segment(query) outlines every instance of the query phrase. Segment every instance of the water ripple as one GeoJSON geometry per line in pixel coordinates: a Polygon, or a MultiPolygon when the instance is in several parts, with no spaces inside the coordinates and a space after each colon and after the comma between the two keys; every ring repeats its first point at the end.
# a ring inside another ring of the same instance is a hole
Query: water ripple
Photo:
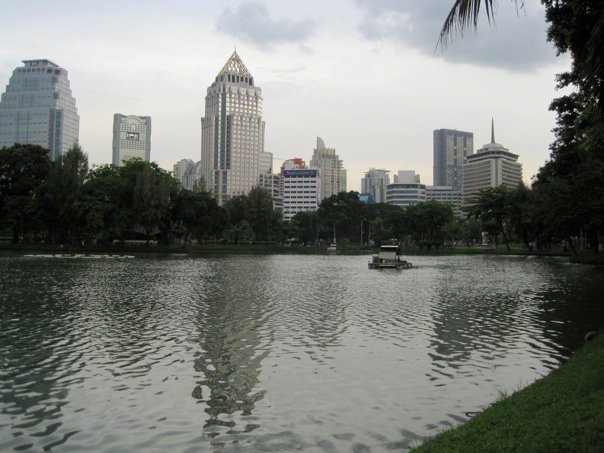
{"type": "Polygon", "coordinates": [[[142,258],[126,261],[29,259],[0,257],[0,450],[112,450],[331,451],[405,450],[433,432],[466,421],[466,414],[481,410],[503,393],[517,390],[558,365],[580,343],[584,332],[601,326],[604,319],[597,294],[603,294],[602,270],[568,265],[562,261],[511,257],[413,257],[415,268],[404,272],[367,271],[365,257],[325,256],[240,256],[217,258],[142,258]]]}

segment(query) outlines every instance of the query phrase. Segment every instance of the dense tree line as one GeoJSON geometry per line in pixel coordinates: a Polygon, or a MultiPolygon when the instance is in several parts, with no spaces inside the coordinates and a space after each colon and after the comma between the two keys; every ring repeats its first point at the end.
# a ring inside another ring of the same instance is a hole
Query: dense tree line
{"type": "MultiPolygon", "coordinates": [[[[222,208],[202,184],[192,190],[183,189],[170,174],[153,163],[132,159],[123,166],[103,165],[89,169],[86,156],[79,147],[75,147],[55,162],[49,160],[47,151],[37,145],[16,145],[0,150],[0,229],[15,242],[25,240],[42,241],[60,244],[79,243],[108,243],[130,239],[156,240],[162,243],[218,241],[235,243],[246,242],[297,242],[305,245],[323,242],[378,244],[393,240],[409,245],[431,248],[445,244],[481,244],[484,231],[494,243],[522,242],[529,248],[544,247],[564,241],[573,247],[578,233],[574,226],[584,211],[568,210],[561,214],[558,207],[563,203],[572,204],[572,193],[559,182],[537,183],[533,189],[521,186],[514,190],[498,187],[481,192],[464,219],[454,219],[452,207],[434,201],[422,202],[404,209],[388,204],[365,204],[360,201],[357,192],[342,192],[324,200],[317,211],[300,212],[288,223],[273,208],[273,201],[268,191],[255,187],[248,195],[231,198],[222,208]]],[[[586,235],[591,221],[582,219],[586,235]]]]}
{"type": "Polygon", "coordinates": [[[226,210],[218,206],[211,194],[201,188],[191,191],[182,189],[173,177],[155,164],[137,160],[128,161],[124,166],[103,165],[89,169],[87,158],[77,145],[55,161],[49,161],[48,151],[37,145],[16,144],[12,147],[0,149],[0,229],[15,242],[22,240],[37,240],[55,243],[109,242],[127,239],[157,239],[166,243],[177,239],[202,241],[209,237],[220,235],[228,223],[226,210]]]}
{"type": "Polygon", "coordinates": [[[47,151],[38,146],[17,144],[0,150],[0,226],[4,236],[9,236],[14,241],[41,241],[60,244],[79,243],[108,243],[130,239],[151,239],[164,243],[182,242],[186,244],[194,240],[200,243],[207,240],[233,242],[284,242],[289,239],[306,244],[333,240],[335,234],[338,242],[365,243],[396,239],[409,241],[442,243],[446,238],[445,228],[453,219],[452,208],[433,202],[423,203],[405,210],[387,204],[367,205],[360,202],[357,192],[342,192],[323,201],[316,212],[300,212],[288,223],[273,208],[273,201],[268,191],[255,187],[248,195],[231,198],[222,208],[201,184],[193,190],[184,190],[170,174],[153,163],[130,159],[124,166],[103,165],[90,169],[85,154],[76,146],[55,162],[49,160],[47,151]]]}

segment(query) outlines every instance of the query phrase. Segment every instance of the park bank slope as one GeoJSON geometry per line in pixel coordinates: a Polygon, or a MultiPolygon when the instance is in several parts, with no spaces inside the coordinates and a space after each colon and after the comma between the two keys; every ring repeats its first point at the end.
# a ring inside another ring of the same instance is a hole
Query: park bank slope
{"type": "Polygon", "coordinates": [[[542,452],[565,451],[597,452],[604,451],[604,333],[600,333],[573,355],[568,362],[528,387],[500,400],[465,424],[442,434],[428,441],[413,452],[470,451],[538,451],[542,452]]]}

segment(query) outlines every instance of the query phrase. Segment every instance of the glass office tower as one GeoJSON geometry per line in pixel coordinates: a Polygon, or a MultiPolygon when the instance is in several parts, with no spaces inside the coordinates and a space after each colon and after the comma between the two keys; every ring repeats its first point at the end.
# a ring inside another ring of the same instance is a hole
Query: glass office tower
{"type": "Polygon", "coordinates": [[[48,149],[50,153],[50,158],[54,160],[78,143],[79,131],[79,120],[75,99],[72,95],[68,78],[68,72],[56,64],[46,59],[38,60],[23,60],[24,65],[15,69],[3,94],[0,99],[0,147],[10,147],[15,143],[36,144],[48,149]]]}

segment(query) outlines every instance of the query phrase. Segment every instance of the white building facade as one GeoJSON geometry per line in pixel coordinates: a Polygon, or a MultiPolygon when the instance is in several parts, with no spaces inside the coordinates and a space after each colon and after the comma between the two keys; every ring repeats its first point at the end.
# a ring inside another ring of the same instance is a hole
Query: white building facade
{"type": "Polygon", "coordinates": [[[305,169],[295,168],[288,170],[283,170],[281,175],[283,188],[283,218],[287,221],[291,220],[296,213],[304,211],[313,211],[317,210],[320,203],[320,189],[321,183],[320,170],[316,169],[305,169]]]}
{"type": "Polygon", "coordinates": [[[150,162],[151,142],[151,118],[148,116],[124,115],[117,113],[114,114],[113,129],[112,156],[112,164],[116,166],[122,166],[128,160],[135,158],[150,162]]]}
{"type": "Polygon", "coordinates": [[[347,175],[343,165],[343,162],[336,153],[334,148],[327,148],[323,140],[317,136],[317,146],[314,150],[312,158],[310,162],[310,168],[320,169],[321,184],[320,201],[333,195],[346,190],[347,185],[346,181],[347,175]]]}
{"type": "Polygon", "coordinates": [[[426,187],[424,184],[414,183],[404,184],[406,183],[395,183],[387,186],[386,197],[386,203],[405,208],[418,203],[426,201],[426,187]]]}
{"type": "Polygon", "coordinates": [[[426,201],[437,201],[444,204],[449,204],[453,209],[454,214],[456,218],[463,218],[462,203],[462,190],[455,190],[450,186],[426,186],[426,201]]]}
{"type": "Polygon", "coordinates": [[[0,99],[0,147],[9,147],[16,143],[39,145],[49,150],[50,159],[55,160],[79,142],[79,119],[75,99],[72,95],[68,78],[68,72],[56,64],[46,59],[38,60],[23,60],[24,66],[15,69],[3,94],[0,99]]]}
{"type": "Polygon", "coordinates": [[[207,184],[208,189],[215,193],[217,201],[221,204],[235,196],[247,194],[257,184],[260,171],[260,156],[264,149],[264,136],[265,124],[262,118],[262,100],[261,89],[254,84],[254,79],[236,52],[234,52],[207,91],[205,102],[205,116],[201,119],[202,127],[202,142],[201,159],[202,173],[207,184]]]}

